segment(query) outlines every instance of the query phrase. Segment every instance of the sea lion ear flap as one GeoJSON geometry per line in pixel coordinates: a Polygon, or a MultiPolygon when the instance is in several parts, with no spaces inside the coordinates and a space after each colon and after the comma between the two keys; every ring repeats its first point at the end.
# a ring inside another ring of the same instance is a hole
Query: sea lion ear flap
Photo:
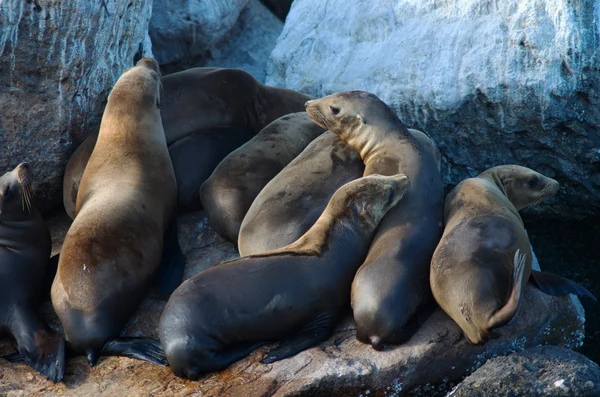
{"type": "Polygon", "coordinates": [[[163,95],[163,88],[161,78],[159,74],[158,79],[158,93],[156,99],[156,105],[159,110],[161,107],[161,103],[163,95]]]}
{"type": "Polygon", "coordinates": [[[357,114],[356,117],[360,122],[362,124],[367,124],[366,120],[361,114],[357,114]]]}

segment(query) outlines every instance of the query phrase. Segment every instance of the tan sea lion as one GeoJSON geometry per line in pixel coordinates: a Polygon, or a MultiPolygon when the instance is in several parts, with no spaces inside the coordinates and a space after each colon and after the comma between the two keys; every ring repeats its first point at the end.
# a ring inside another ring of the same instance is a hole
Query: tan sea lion
{"type": "MultiPolygon", "coordinates": [[[[93,367],[99,355],[123,355],[147,360],[159,364],[165,364],[158,341],[142,339],[127,339],[118,337],[123,326],[139,305],[160,264],[168,227],[173,228],[172,218],[175,214],[176,202],[176,182],[168,151],[159,111],[161,87],[159,67],[153,58],[143,58],[135,66],[125,71],[120,77],[111,92],[103,115],[97,142],[82,177],[76,204],[76,217],[68,231],[61,249],[57,272],[51,291],[52,304],[63,326],[67,340],[76,352],[84,352],[93,367]]],[[[170,273],[182,273],[184,262],[166,262],[174,267],[170,273]]]]}
{"type": "Polygon", "coordinates": [[[439,153],[433,141],[421,132],[407,129],[394,112],[375,95],[361,91],[347,91],[307,102],[306,109],[313,121],[335,133],[359,153],[365,164],[364,176],[375,173],[383,175],[406,174],[412,183],[403,201],[403,205],[390,211],[382,221],[374,238],[367,257],[357,273],[352,286],[352,307],[357,329],[357,339],[362,342],[369,343],[376,349],[382,349],[384,343],[400,344],[410,337],[425,313],[424,307],[430,299],[428,280],[430,259],[442,233],[443,209],[443,187],[439,171],[440,161],[439,153]]]}
{"type": "Polygon", "coordinates": [[[32,200],[34,184],[31,168],[28,163],[21,163],[13,171],[0,176],[0,330],[6,330],[14,337],[20,354],[17,358],[22,359],[31,367],[55,382],[61,382],[65,372],[65,344],[63,338],[43,321],[37,310],[51,249],[50,232],[32,200]]]}
{"type": "MultiPolygon", "coordinates": [[[[180,210],[197,209],[200,205],[198,189],[223,158],[233,150],[246,142],[272,121],[283,115],[304,110],[304,104],[310,97],[302,93],[287,89],[267,86],[260,83],[250,74],[240,69],[218,68],[206,68],[201,67],[186,70],[168,75],[162,78],[163,96],[161,103],[161,117],[178,184],[178,206],[180,210]],[[185,141],[174,144],[185,137],[185,141]]],[[[73,219],[75,215],[74,207],[80,179],[94,146],[97,134],[91,133],[77,149],[67,164],[63,180],[63,201],[66,212],[73,219]]]]}
{"type": "Polygon", "coordinates": [[[196,380],[201,374],[220,370],[247,355],[259,345],[271,341],[283,340],[278,347],[268,352],[261,362],[270,363],[292,356],[325,340],[330,336],[349,303],[350,287],[356,270],[364,258],[377,225],[386,212],[398,203],[409,183],[405,175],[388,176],[371,175],[348,183],[337,190],[316,223],[299,239],[289,246],[261,254],[237,259],[211,268],[187,280],[172,295],[160,319],[159,334],[164,350],[172,370],[178,376],[196,380]]]}
{"type": "Polygon", "coordinates": [[[237,244],[240,227],[245,215],[256,197],[268,182],[305,149],[312,140],[323,133],[324,129],[314,124],[305,112],[287,114],[277,119],[261,130],[256,136],[224,158],[211,175],[202,185],[200,189],[200,198],[211,226],[222,236],[237,244]]]}
{"type": "Polygon", "coordinates": [[[549,273],[532,270],[532,255],[529,239],[518,211],[539,204],[552,196],[558,191],[559,185],[557,181],[528,168],[514,165],[492,167],[474,178],[467,179],[458,184],[447,196],[445,204],[445,230],[432,258],[430,278],[432,292],[439,305],[461,328],[470,342],[476,345],[499,335],[492,330],[506,324],[515,316],[521,301],[521,292],[531,275],[533,280],[542,291],[554,295],[573,293],[594,297],[587,290],[571,281],[549,273]]]}
{"type": "Polygon", "coordinates": [[[242,256],[260,253],[288,245],[300,238],[314,223],[322,213],[334,192],[344,184],[361,176],[364,170],[364,166],[358,154],[344,142],[331,132],[325,132],[313,141],[291,162],[272,179],[260,192],[248,210],[241,224],[238,241],[238,250],[242,256]]]}

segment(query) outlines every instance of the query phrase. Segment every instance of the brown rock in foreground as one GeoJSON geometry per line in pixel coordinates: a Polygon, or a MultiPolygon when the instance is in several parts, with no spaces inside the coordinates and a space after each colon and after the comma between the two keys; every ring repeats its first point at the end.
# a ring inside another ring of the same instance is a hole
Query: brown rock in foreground
{"type": "MultiPolygon", "coordinates": [[[[197,383],[175,377],[168,367],[159,367],[133,359],[112,357],[102,358],[96,367],[90,369],[84,357],[70,359],[64,382],[56,386],[23,364],[12,364],[0,359],[0,396],[221,396],[296,396],[300,395],[359,396],[400,396],[412,391],[430,396],[445,392],[455,383],[478,368],[488,359],[496,355],[503,355],[541,344],[553,344],[570,348],[580,347],[583,336],[584,318],[579,300],[571,297],[558,298],[547,296],[529,285],[525,291],[524,302],[518,315],[512,323],[500,329],[503,337],[481,346],[472,346],[463,338],[459,328],[438,308],[418,332],[404,345],[382,352],[378,352],[356,340],[353,322],[349,317],[338,327],[337,332],[326,342],[293,357],[270,365],[263,365],[258,362],[268,347],[258,349],[245,359],[218,373],[208,375],[197,383]]],[[[202,270],[237,256],[237,252],[231,243],[223,241],[209,228],[202,212],[180,215],[179,238],[188,262],[185,276],[189,277],[202,270]]],[[[156,337],[158,320],[167,299],[153,289],[127,327],[125,334],[156,337]]],[[[50,221],[56,250],[68,227],[69,221],[65,214],[50,221]]],[[[48,302],[43,308],[52,326],[59,326],[48,302]]],[[[0,344],[0,356],[13,351],[5,338],[0,344]]]]}

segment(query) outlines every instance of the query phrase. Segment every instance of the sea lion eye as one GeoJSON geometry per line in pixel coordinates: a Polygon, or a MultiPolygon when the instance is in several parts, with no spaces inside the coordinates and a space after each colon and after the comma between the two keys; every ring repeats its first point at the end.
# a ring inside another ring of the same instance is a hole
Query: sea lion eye
{"type": "Polygon", "coordinates": [[[532,188],[536,187],[539,182],[539,178],[535,175],[528,181],[528,185],[531,189],[532,188]]]}
{"type": "Polygon", "coordinates": [[[340,109],[336,107],[332,106],[330,106],[330,108],[331,112],[335,115],[338,115],[340,111],[340,109]]]}

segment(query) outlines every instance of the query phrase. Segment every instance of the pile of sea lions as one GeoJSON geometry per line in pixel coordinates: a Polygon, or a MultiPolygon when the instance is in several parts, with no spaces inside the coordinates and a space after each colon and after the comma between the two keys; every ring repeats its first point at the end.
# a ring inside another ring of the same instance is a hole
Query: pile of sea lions
{"type": "Polygon", "coordinates": [[[348,309],[352,308],[358,340],[378,350],[407,341],[437,304],[456,322],[471,343],[478,344],[499,336],[498,330],[518,313],[524,284],[530,282],[549,295],[573,294],[595,298],[585,288],[560,276],[532,270],[532,251],[519,211],[541,203],[558,192],[558,182],[531,169],[515,165],[500,165],[459,183],[446,197],[440,175],[441,157],[434,141],[423,132],[406,128],[392,109],[374,95],[363,91],[340,92],[317,100],[291,90],[264,86],[247,73],[237,69],[196,68],[162,77],[156,60],[147,57],[122,73],[108,97],[98,134],[89,135],[69,160],[64,175],[64,207],[73,220],[58,256],[50,258],[50,235],[33,202],[34,185],[32,169],[26,162],[0,178],[0,306],[0,325],[13,335],[19,351],[5,358],[24,362],[57,383],[63,379],[67,357],[84,353],[92,367],[101,355],[127,356],[170,367],[177,376],[192,379],[223,369],[265,343],[281,342],[260,360],[265,364],[288,358],[327,339],[348,309]],[[182,283],[185,260],[177,239],[177,212],[203,207],[214,230],[238,246],[241,257],[201,272],[182,283]],[[153,283],[170,296],[159,323],[159,340],[119,335],[153,283]],[[51,284],[51,302],[64,328],[64,338],[41,320],[36,308],[44,293],[44,273],[51,284]]]}

